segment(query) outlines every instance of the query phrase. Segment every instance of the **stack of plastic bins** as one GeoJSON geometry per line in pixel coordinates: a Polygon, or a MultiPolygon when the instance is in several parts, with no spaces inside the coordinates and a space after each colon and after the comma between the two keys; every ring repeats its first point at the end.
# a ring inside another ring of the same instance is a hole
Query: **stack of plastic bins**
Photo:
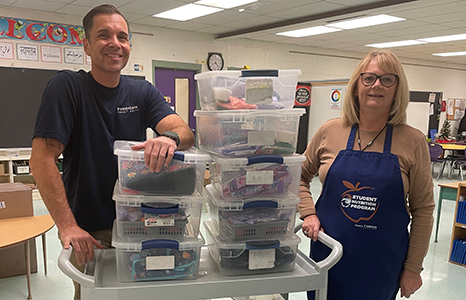
{"type": "Polygon", "coordinates": [[[209,164],[211,184],[206,187],[211,211],[211,219],[205,222],[209,252],[223,274],[230,275],[286,271],[293,269],[298,245],[301,240],[293,232],[295,222],[302,162],[305,157],[295,154],[300,117],[305,113],[305,109],[293,109],[297,80],[300,70],[243,70],[209,72],[196,75],[202,110],[195,111],[199,148],[211,154],[212,160],[209,164]]]}
{"type": "Polygon", "coordinates": [[[145,165],[144,158],[144,151],[131,151],[131,146],[138,143],[130,141],[115,141],[114,148],[114,154],[118,156],[118,170],[119,178],[115,185],[113,196],[116,204],[116,213],[117,217],[114,224],[112,243],[116,250],[117,276],[120,281],[132,281],[178,279],[192,279],[197,278],[200,259],[200,249],[204,243],[204,239],[200,234],[200,221],[202,205],[205,200],[203,193],[203,181],[207,163],[210,159],[209,155],[201,153],[195,149],[182,152],[176,152],[170,164],[163,167],[160,173],[151,173],[145,165]]]}

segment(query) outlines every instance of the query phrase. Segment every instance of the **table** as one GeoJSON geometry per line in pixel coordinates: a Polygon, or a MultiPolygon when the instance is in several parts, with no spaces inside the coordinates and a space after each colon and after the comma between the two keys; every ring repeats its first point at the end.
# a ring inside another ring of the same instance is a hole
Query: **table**
{"type": "MultiPolygon", "coordinates": [[[[434,242],[438,242],[438,231],[439,227],[441,210],[442,202],[443,199],[448,200],[456,201],[457,195],[457,190],[460,183],[462,183],[461,180],[460,182],[456,182],[441,184],[437,184],[440,188],[437,210],[437,218],[435,236],[434,242]]],[[[464,184],[466,181],[463,181],[464,184]]]]}
{"type": "Polygon", "coordinates": [[[2,234],[0,234],[0,249],[24,243],[26,255],[27,277],[28,296],[27,299],[32,299],[30,279],[31,275],[30,264],[30,245],[29,241],[40,235],[42,236],[45,275],[47,275],[46,254],[46,244],[45,233],[51,229],[55,225],[53,220],[50,215],[44,215],[38,216],[1,219],[0,222],[0,227],[2,230],[2,234]]]}
{"type": "Polygon", "coordinates": [[[455,152],[461,150],[466,150],[466,145],[462,145],[451,143],[439,143],[437,144],[441,145],[443,150],[448,150],[453,152],[451,156],[450,157],[450,167],[449,174],[448,178],[451,179],[451,175],[454,161],[455,160],[454,155],[455,152]]]}

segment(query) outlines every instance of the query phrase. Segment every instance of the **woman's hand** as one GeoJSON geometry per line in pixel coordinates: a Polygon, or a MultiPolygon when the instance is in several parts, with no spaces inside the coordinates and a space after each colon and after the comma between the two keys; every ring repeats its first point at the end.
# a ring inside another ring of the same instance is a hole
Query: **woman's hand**
{"type": "Polygon", "coordinates": [[[302,227],[302,232],[303,230],[304,235],[310,238],[316,243],[319,231],[320,230],[324,231],[323,230],[319,219],[315,213],[314,215],[310,215],[305,217],[304,220],[302,227]]]}
{"type": "Polygon", "coordinates": [[[399,296],[403,297],[410,298],[411,295],[422,286],[422,279],[420,275],[420,274],[415,273],[408,270],[404,269],[401,275],[400,280],[401,295],[399,296]]]}

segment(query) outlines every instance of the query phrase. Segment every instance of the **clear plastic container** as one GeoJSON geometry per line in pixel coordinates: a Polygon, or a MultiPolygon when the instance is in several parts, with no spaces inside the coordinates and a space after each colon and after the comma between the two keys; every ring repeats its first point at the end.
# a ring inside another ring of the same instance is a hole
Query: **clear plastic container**
{"type": "Polygon", "coordinates": [[[297,205],[300,201],[299,197],[290,195],[279,198],[271,198],[263,197],[235,200],[225,200],[221,198],[215,188],[211,185],[206,185],[206,192],[208,196],[210,211],[210,218],[216,222],[220,235],[220,239],[224,241],[231,241],[257,239],[264,239],[288,236],[292,236],[296,218],[297,205]]]}
{"type": "Polygon", "coordinates": [[[175,151],[175,155],[169,165],[162,168],[161,172],[157,173],[155,172],[151,173],[145,165],[144,156],[144,150],[136,151],[131,150],[131,146],[138,144],[140,142],[117,140],[114,144],[114,154],[118,156],[118,169],[120,188],[121,193],[136,194],[169,195],[201,195],[203,187],[203,180],[205,173],[207,163],[210,159],[209,155],[201,152],[194,148],[184,151],[175,151]]]}
{"type": "Polygon", "coordinates": [[[199,270],[200,254],[201,248],[204,244],[204,239],[200,235],[195,238],[150,239],[138,238],[123,238],[118,236],[114,225],[112,240],[112,245],[116,249],[117,277],[119,281],[124,282],[179,279],[193,279],[197,278],[199,270]]]}
{"type": "Polygon", "coordinates": [[[121,237],[144,237],[148,238],[191,237],[195,237],[199,236],[200,221],[202,210],[202,206],[205,201],[205,197],[181,196],[161,196],[141,195],[123,194],[119,190],[117,181],[112,198],[116,201],[116,223],[117,235],[121,237]]]}
{"type": "Polygon", "coordinates": [[[298,249],[298,245],[302,240],[295,234],[291,237],[286,237],[278,239],[260,239],[244,241],[228,242],[221,241],[214,220],[206,220],[204,223],[207,233],[206,240],[208,249],[210,255],[222,274],[227,275],[243,275],[291,271],[294,268],[298,249]]]}
{"type": "Polygon", "coordinates": [[[272,110],[245,110],[223,111],[208,111],[198,110],[194,111],[197,127],[197,137],[200,149],[223,157],[245,157],[253,155],[267,154],[280,155],[290,155],[295,154],[298,136],[298,130],[300,118],[306,111],[301,108],[294,109],[272,110]]]}
{"type": "Polygon", "coordinates": [[[194,75],[197,82],[200,99],[200,105],[202,110],[247,109],[288,109],[293,108],[298,77],[301,73],[300,69],[288,70],[268,70],[255,69],[251,70],[215,71],[201,73],[194,75]]]}
{"type": "Polygon", "coordinates": [[[224,199],[233,199],[262,196],[277,197],[288,194],[292,194],[298,196],[299,191],[302,163],[306,158],[302,155],[285,156],[269,155],[257,155],[244,158],[225,158],[213,156],[209,164],[210,179],[212,184],[224,199]]]}

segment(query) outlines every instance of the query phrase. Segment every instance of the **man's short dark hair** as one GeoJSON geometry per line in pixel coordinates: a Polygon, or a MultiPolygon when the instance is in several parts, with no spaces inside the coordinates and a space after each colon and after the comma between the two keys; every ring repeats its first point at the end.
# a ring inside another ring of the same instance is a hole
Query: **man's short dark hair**
{"type": "Polygon", "coordinates": [[[108,4],[104,4],[96,7],[95,7],[88,12],[83,19],[83,25],[85,33],[86,38],[89,39],[90,37],[90,31],[92,30],[94,17],[97,15],[104,14],[112,15],[113,14],[117,14],[122,16],[126,23],[129,31],[129,24],[127,20],[124,16],[115,6],[108,4]]]}

